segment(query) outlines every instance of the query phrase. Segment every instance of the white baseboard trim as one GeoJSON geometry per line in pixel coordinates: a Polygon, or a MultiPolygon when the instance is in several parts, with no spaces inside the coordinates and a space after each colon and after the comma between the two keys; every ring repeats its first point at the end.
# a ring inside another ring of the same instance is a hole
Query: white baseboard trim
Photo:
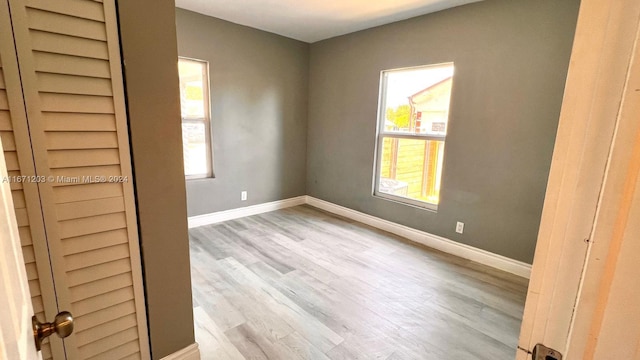
{"type": "Polygon", "coordinates": [[[207,214],[189,217],[188,220],[188,227],[192,228],[205,225],[213,224],[225,221],[263,213],[300,205],[305,204],[307,196],[299,196],[293,198],[255,205],[207,214]]]}
{"type": "Polygon", "coordinates": [[[200,360],[201,358],[197,342],[190,345],[180,350],[165,357],[161,358],[161,360],[200,360]]]}
{"type": "Polygon", "coordinates": [[[511,273],[529,279],[531,272],[531,265],[496,254],[464,244],[439,236],[405,226],[319,199],[307,195],[251,206],[190,217],[188,219],[188,227],[192,228],[263,213],[305,204],[354,220],[403,237],[411,241],[416,242],[437,250],[511,273]]]}
{"type": "Polygon", "coordinates": [[[495,268],[529,279],[531,272],[531,265],[496,254],[448,239],[389,221],[322,200],[307,195],[306,200],[306,204],[374,227],[395,234],[437,250],[495,268]]]}

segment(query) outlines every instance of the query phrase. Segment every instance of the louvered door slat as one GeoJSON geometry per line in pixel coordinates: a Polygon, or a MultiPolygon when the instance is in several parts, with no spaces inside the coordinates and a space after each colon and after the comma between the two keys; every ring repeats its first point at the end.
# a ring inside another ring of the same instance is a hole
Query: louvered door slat
{"type": "Polygon", "coordinates": [[[17,222],[19,227],[26,227],[30,225],[29,219],[29,215],[26,209],[15,209],[16,217],[17,222]]]}
{"type": "Polygon", "coordinates": [[[138,353],[134,341],[132,341],[119,346],[108,351],[90,358],[90,360],[101,360],[120,359],[123,357],[138,353]]]}
{"type": "Polygon", "coordinates": [[[119,196],[114,198],[98,199],[71,203],[61,204],[57,206],[59,220],[64,220],[95,216],[100,215],[124,212],[125,210],[123,199],[119,196]]]}
{"type": "Polygon", "coordinates": [[[44,312],[44,305],[42,301],[42,297],[33,297],[32,300],[34,311],[35,314],[43,314],[44,312]]]}
{"type": "Polygon", "coordinates": [[[59,229],[60,238],[63,239],[85,235],[107,231],[124,228],[127,228],[126,213],[116,213],[114,214],[110,214],[90,217],[86,217],[62,221],[59,222],[60,225],[59,229]]]}
{"type": "MultiPolygon", "coordinates": [[[[61,113],[50,113],[44,112],[43,115],[45,131],[83,131],[81,132],[92,131],[96,132],[105,131],[111,132],[116,130],[115,116],[112,114],[83,114],[61,113]]],[[[0,124],[2,123],[0,116],[0,124]]]]}
{"type": "Polygon", "coordinates": [[[5,155],[6,164],[8,172],[14,171],[18,171],[20,168],[18,162],[17,155],[15,151],[5,151],[4,155],[5,155]]]}
{"type": "Polygon", "coordinates": [[[32,49],[37,51],[71,55],[82,57],[107,60],[109,57],[107,46],[105,42],[65,35],[36,30],[31,30],[32,49]]]}
{"type": "MultiPolygon", "coordinates": [[[[113,310],[109,309],[118,305],[118,304],[122,304],[134,299],[133,289],[130,287],[125,287],[113,291],[107,294],[106,299],[102,299],[105,297],[98,297],[85,299],[74,304],[75,317],[78,318],[88,314],[92,314],[102,310],[107,309],[107,314],[113,310]]],[[[136,310],[132,310],[132,313],[136,310]]]]}
{"type": "Polygon", "coordinates": [[[81,0],[58,0],[54,1],[44,0],[25,0],[26,4],[29,8],[38,9],[74,16],[81,18],[104,22],[105,21],[103,6],[89,1],[81,0]]]}
{"type": "MultiPolygon", "coordinates": [[[[80,353],[83,358],[88,358],[97,357],[97,355],[103,354],[108,352],[114,348],[128,343],[136,339],[138,330],[137,330],[136,326],[103,338],[96,339],[84,346],[80,346],[80,353]]],[[[110,354],[108,355],[112,356],[114,355],[110,354]]]]}
{"type": "Polygon", "coordinates": [[[124,286],[129,286],[133,285],[130,273],[125,273],[98,280],[93,282],[69,288],[71,302],[75,302],[85,298],[93,297],[105,294],[118,289],[124,286]]]}
{"type": "Polygon", "coordinates": [[[44,73],[51,73],[71,75],[101,78],[110,78],[110,69],[108,60],[86,58],[69,55],[43,52],[34,51],[35,70],[44,73]]]}
{"type": "Polygon", "coordinates": [[[75,94],[102,96],[112,96],[111,82],[110,79],[72,75],[59,74],[43,72],[39,72],[38,81],[38,86],[44,92],[54,93],[75,94]]]}
{"type": "Polygon", "coordinates": [[[119,332],[132,328],[136,326],[136,320],[135,315],[132,314],[119,318],[104,324],[101,326],[88,329],[77,333],[79,346],[83,346],[96,340],[105,338],[119,332]]]}
{"type": "MultiPolygon", "coordinates": [[[[23,189],[23,187],[22,182],[13,182],[10,187],[11,187],[12,192],[14,190],[19,190],[23,189]]],[[[19,176],[19,171],[11,171],[10,173],[9,171],[9,176],[12,177],[19,176]]],[[[6,152],[5,155],[5,159],[7,155],[7,153],[6,152]]]]}
{"type": "Polygon", "coordinates": [[[22,246],[28,245],[32,245],[32,240],[31,236],[30,229],[25,227],[19,227],[18,229],[20,238],[21,240],[22,246]]]}
{"type": "Polygon", "coordinates": [[[110,177],[114,179],[121,176],[121,167],[118,165],[103,165],[101,166],[89,166],[69,168],[65,168],[51,169],[52,175],[56,178],[62,177],[63,178],[77,179],[77,182],[57,182],[53,183],[53,186],[63,186],[86,185],[88,181],[102,177],[106,179],[110,179],[110,177]],[[82,181],[83,178],[88,180],[82,181]]]}
{"type": "Polygon", "coordinates": [[[0,90],[0,110],[8,110],[9,108],[8,101],[5,90],[0,90]]]}
{"type": "Polygon", "coordinates": [[[116,230],[66,239],[63,245],[63,254],[68,255],[85,253],[94,250],[121,244],[127,243],[128,239],[128,235],[126,229],[120,229],[116,230]]]}
{"type": "Polygon", "coordinates": [[[91,283],[105,278],[105,276],[110,276],[128,273],[131,271],[131,265],[126,257],[119,260],[106,262],[96,265],[89,271],[70,271],[68,274],[68,284],[72,287],[91,283]]]}
{"type": "Polygon", "coordinates": [[[12,191],[12,196],[14,204],[15,209],[26,209],[26,202],[25,200],[23,191],[21,189],[17,189],[12,191]]]}
{"type": "Polygon", "coordinates": [[[0,138],[2,141],[4,151],[16,151],[16,146],[12,131],[0,131],[0,138]]]}
{"type": "Polygon", "coordinates": [[[29,264],[25,264],[27,276],[28,281],[29,280],[36,280],[38,277],[37,271],[35,263],[31,263],[29,264]]]}
{"type": "Polygon", "coordinates": [[[138,353],[149,356],[142,280],[129,146],[114,0],[99,2],[83,0],[9,0],[14,26],[22,26],[14,31],[37,175],[55,180],[39,184],[42,208],[60,309],[72,311],[76,318],[76,333],[64,340],[68,359],[85,359],[122,353],[114,359],[138,353]],[[117,320],[128,315],[127,329],[109,335],[107,330],[116,328],[117,320]],[[98,182],[92,177],[122,175],[121,182],[98,182]]]}
{"type": "Polygon", "coordinates": [[[68,271],[88,268],[102,263],[129,257],[129,254],[127,244],[120,244],[109,247],[77,254],[65,256],[65,261],[68,271]]]}
{"type": "Polygon", "coordinates": [[[106,34],[104,24],[101,22],[58,13],[39,9],[28,9],[29,26],[33,29],[54,33],[102,41],[106,41],[106,34]]]}
{"type": "Polygon", "coordinates": [[[121,184],[117,183],[94,183],[92,184],[85,184],[74,186],[59,186],[54,188],[54,194],[57,205],[58,204],[96,199],[123,196],[123,188],[121,184]]]}
{"type": "Polygon", "coordinates": [[[35,256],[33,248],[31,245],[27,245],[29,246],[22,246],[23,257],[24,259],[25,264],[34,263],[35,263],[35,256]]]}
{"type": "Polygon", "coordinates": [[[8,111],[2,110],[0,110],[0,130],[5,131],[12,131],[13,129],[11,123],[11,119],[8,111]]]}
{"type": "Polygon", "coordinates": [[[121,358],[120,360],[142,360],[140,353],[134,353],[130,355],[128,355],[126,356],[121,358]]]}
{"type": "MultiPolygon", "coordinates": [[[[20,190],[24,188],[22,182],[13,182],[9,185],[12,191],[16,190],[20,190]]],[[[11,170],[13,171],[8,171],[8,176],[11,178],[15,178],[16,176],[20,176],[21,174],[19,170],[11,170]]],[[[10,154],[9,155],[9,151],[4,153],[5,159],[7,159],[10,154]]]]}
{"type": "Polygon", "coordinates": [[[41,111],[55,112],[88,113],[94,113],[113,114],[114,112],[112,97],[97,96],[87,95],[67,94],[52,93],[40,92],[41,111]]]}
{"type": "Polygon", "coordinates": [[[68,150],[91,149],[111,149],[118,148],[117,134],[114,132],[85,132],[78,131],[74,132],[48,132],[47,142],[47,147],[52,150],[68,150]]]}
{"type": "Polygon", "coordinates": [[[80,332],[84,330],[96,327],[108,322],[127,315],[135,313],[135,304],[133,300],[129,300],[107,307],[103,307],[98,310],[93,311],[84,315],[76,315],[75,322],[75,328],[80,332]]]}
{"type": "Polygon", "coordinates": [[[59,168],[81,167],[101,165],[112,165],[120,163],[120,153],[118,149],[84,149],[80,150],[48,150],[48,164],[50,169],[59,168]]]}
{"type": "Polygon", "coordinates": [[[40,296],[41,294],[39,283],[37,280],[30,280],[32,281],[28,281],[29,289],[31,296],[40,296]]]}

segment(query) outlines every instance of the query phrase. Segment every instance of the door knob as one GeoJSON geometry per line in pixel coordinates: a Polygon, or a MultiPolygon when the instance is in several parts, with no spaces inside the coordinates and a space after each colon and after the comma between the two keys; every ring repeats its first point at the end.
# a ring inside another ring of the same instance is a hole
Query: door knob
{"type": "Polygon", "coordinates": [[[33,315],[32,320],[33,332],[37,351],[40,351],[42,342],[46,338],[54,333],[56,333],[60,338],[64,338],[68,336],[73,332],[74,324],[74,320],[70,312],[64,311],[57,314],[52,324],[48,322],[42,323],[33,315]]]}

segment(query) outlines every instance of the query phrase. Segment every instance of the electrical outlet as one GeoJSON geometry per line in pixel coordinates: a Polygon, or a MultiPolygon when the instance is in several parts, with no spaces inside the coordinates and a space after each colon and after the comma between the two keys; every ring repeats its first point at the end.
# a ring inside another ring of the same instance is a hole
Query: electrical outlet
{"type": "Polygon", "coordinates": [[[242,191],[241,194],[241,201],[246,201],[247,199],[247,191],[242,191]]]}
{"type": "Polygon", "coordinates": [[[456,232],[462,234],[464,230],[464,223],[462,222],[457,222],[456,227],[456,232]]]}

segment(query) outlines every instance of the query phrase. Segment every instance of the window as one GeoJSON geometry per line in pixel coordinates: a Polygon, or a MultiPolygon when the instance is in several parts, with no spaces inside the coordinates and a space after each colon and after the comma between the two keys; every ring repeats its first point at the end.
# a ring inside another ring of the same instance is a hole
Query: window
{"type": "Polygon", "coordinates": [[[213,177],[210,125],[208,62],[183,58],[179,58],[178,66],[179,70],[182,129],[184,164],[186,179],[213,177]]]}
{"type": "Polygon", "coordinates": [[[393,200],[435,210],[439,201],[444,150],[448,119],[449,107],[454,69],[453,62],[438,65],[383,71],[381,75],[381,80],[378,119],[378,131],[374,195],[393,200]]]}

